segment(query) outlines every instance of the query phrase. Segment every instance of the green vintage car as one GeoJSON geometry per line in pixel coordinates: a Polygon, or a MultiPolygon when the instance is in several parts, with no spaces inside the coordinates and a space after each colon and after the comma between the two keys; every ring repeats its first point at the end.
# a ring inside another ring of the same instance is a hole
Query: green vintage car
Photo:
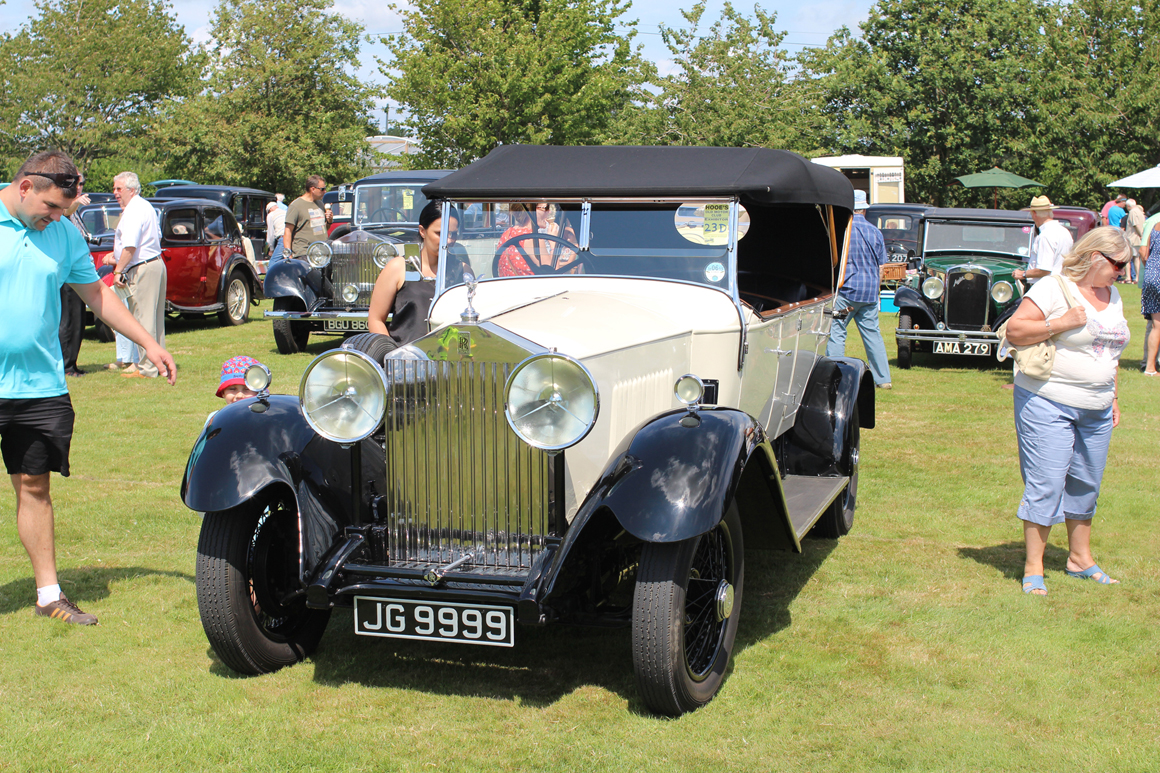
{"type": "Polygon", "coordinates": [[[955,355],[996,356],[998,339],[995,331],[1014,312],[1023,296],[1025,285],[1013,278],[1013,270],[1025,268],[1030,255],[1034,224],[1028,212],[978,209],[931,209],[926,212],[922,267],[895,293],[895,303],[899,310],[899,323],[896,335],[899,368],[910,368],[914,352],[955,355]]]}

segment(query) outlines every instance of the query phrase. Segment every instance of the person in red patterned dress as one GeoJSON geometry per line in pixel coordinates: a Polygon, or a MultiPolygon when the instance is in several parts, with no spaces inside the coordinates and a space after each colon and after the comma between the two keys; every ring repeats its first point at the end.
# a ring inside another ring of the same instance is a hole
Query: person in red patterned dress
{"type": "MultiPolygon", "coordinates": [[[[576,253],[563,247],[559,242],[535,239],[523,239],[506,248],[500,257],[498,275],[502,277],[513,276],[528,276],[537,273],[533,268],[545,266],[554,271],[576,260],[576,253]]],[[[563,238],[573,244],[578,243],[575,232],[567,222],[560,223],[560,208],[556,205],[542,202],[537,204],[512,204],[511,209],[513,225],[503,233],[500,240],[501,245],[513,238],[535,232],[563,238]]],[[[577,265],[569,271],[580,274],[584,267],[577,265]]]]}

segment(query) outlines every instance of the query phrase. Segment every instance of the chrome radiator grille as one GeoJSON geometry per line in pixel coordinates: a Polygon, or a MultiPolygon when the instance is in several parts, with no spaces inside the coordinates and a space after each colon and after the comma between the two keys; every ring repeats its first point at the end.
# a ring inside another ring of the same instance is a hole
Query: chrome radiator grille
{"type": "Polygon", "coordinates": [[[390,564],[417,567],[455,562],[470,553],[472,557],[461,567],[504,574],[524,574],[543,547],[550,528],[548,456],[522,442],[508,427],[503,410],[503,388],[512,366],[506,363],[447,362],[388,360],[385,367],[390,391],[386,417],[387,503],[386,521],[389,532],[388,557],[390,564]]]}
{"type": "Polygon", "coordinates": [[[331,244],[333,252],[330,265],[332,283],[334,292],[333,305],[340,306],[355,306],[368,307],[375,282],[380,271],[373,259],[373,250],[378,242],[336,243],[331,244]],[[353,303],[344,299],[344,288],[352,284],[358,288],[358,297],[353,303]]]}
{"type": "Polygon", "coordinates": [[[951,329],[970,330],[980,330],[989,321],[990,303],[990,274],[976,269],[953,269],[946,274],[946,323],[951,329]]]}

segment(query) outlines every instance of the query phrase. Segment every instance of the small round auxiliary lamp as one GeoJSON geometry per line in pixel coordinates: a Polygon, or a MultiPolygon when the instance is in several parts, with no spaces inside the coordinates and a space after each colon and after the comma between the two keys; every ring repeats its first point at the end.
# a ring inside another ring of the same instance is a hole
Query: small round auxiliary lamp
{"type": "Polygon", "coordinates": [[[252,411],[260,413],[265,412],[268,406],[269,388],[272,378],[270,370],[263,364],[259,363],[249,366],[243,376],[246,388],[256,393],[256,400],[251,406],[252,411]]]}
{"type": "Polygon", "coordinates": [[[704,385],[700,378],[692,374],[687,374],[678,378],[673,389],[676,397],[690,412],[680,420],[680,424],[685,427],[694,427],[700,425],[700,418],[697,413],[704,394],[704,385]]]}

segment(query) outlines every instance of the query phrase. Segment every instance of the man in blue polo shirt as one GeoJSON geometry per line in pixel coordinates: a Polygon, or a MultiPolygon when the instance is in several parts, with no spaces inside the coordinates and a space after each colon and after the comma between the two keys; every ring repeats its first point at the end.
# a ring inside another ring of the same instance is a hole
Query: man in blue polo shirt
{"type": "Polygon", "coordinates": [[[16,495],[18,535],[30,558],[37,588],[36,614],[75,624],[94,625],[98,620],[69,601],[61,591],[56,573],[53,508],[50,493],[50,471],[69,476],[68,457],[74,417],[65,378],[59,336],[61,286],[67,283],[102,320],[143,347],[173,385],[176,371],[170,354],[151,338],[108,287],[98,280],[87,245],[77,230],[60,221],[76,194],[80,175],[68,156],[56,150],[35,154],[23,164],[10,185],[0,191],[0,306],[5,312],[0,318],[0,449],[16,495]]]}
{"type": "Polygon", "coordinates": [[[880,230],[866,220],[862,212],[869,206],[865,192],[856,190],[851,231],[843,282],[834,305],[835,311],[849,308],[847,317],[833,319],[826,353],[829,357],[844,356],[848,322],[853,318],[862,338],[871,371],[877,388],[891,389],[891,380],[886,351],[879,327],[878,317],[880,298],[879,294],[881,267],[887,260],[883,236],[880,230]]]}

